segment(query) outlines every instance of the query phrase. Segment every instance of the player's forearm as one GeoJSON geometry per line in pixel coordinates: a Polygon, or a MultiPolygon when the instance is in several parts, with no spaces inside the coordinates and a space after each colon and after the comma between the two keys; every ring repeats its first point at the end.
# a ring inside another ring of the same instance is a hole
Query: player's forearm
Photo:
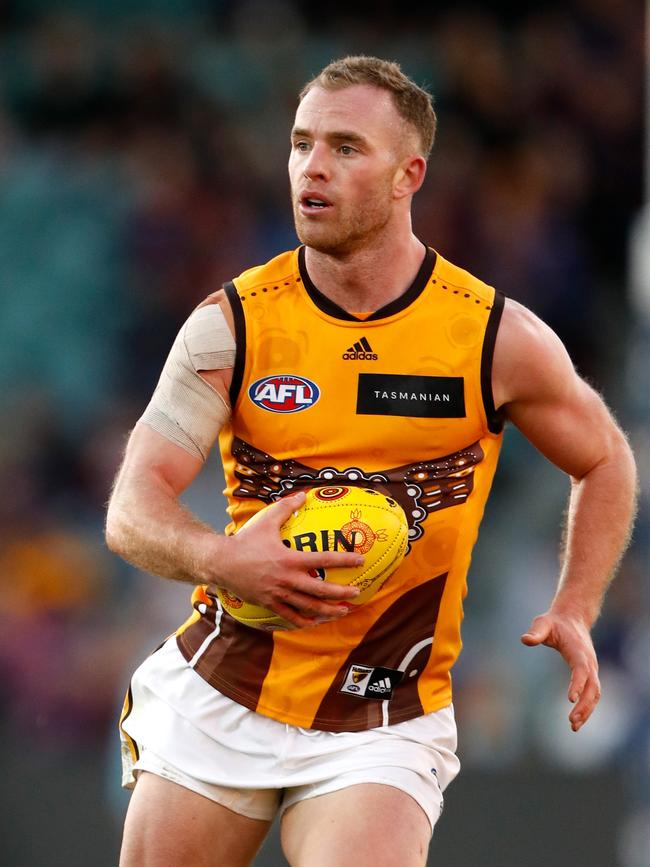
{"type": "Polygon", "coordinates": [[[562,572],[557,592],[552,605],[552,611],[578,617],[589,629],[598,617],[606,590],[614,575],[630,539],[635,513],[637,485],[634,458],[622,434],[608,458],[595,467],[581,479],[573,481],[568,514],[562,572]]]}
{"type": "Polygon", "coordinates": [[[129,562],[141,569],[163,577],[193,583],[208,583],[217,579],[217,563],[222,557],[222,548],[225,538],[197,518],[172,495],[150,481],[143,480],[126,482],[118,480],[108,510],[106,525],[106,540],[109,548],[129,562]]]}

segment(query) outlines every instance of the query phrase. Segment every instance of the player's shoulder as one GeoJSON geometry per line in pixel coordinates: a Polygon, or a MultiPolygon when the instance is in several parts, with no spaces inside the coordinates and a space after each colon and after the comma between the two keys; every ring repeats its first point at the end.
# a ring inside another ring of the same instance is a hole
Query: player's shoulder
{"type": "Polygon", "coordinates": [[[298,256],[298,249],[282,252],[264,263],[253,266],[243,271],[232,281],[238,290],[251,290],[259,288],[273,288],[283,285],[287,282],[294,280],[299,273],[298,256]]]}
{"type": "Polygon", "coordinates": [[[434,271],[434,278],[452,290],[464,293],[469,290],[477,299],[491,304],[496,294],[495,288],[470,272],[447,259],[436,251],[436,261],[434,271]]]}
{"type": "Polygon", "coordinates": [[[275,288],[279,285],[285,285],[299,274],[298,259],[298,250],[290,250],[279,254],[263,264],[252,266],[205,297],[193,310],[185,324],[185,335],[204,335],[208,329],[213,335],[222,331],[224,320],[231,334],[235,335],[233,300],[227,289],[229,282],[233,284],[239,294],[254,291],[256,287],[265,288],[275,288]]]}
{"type": "Polygon", "coordinates": [[[499,345],[518,357],[525,355],[531,352],[552,352],[565,351],[560,339],[550,326],[530,309],[512,298],[506,298],[504,304],[497,340],[499,345]]]}
{"type": "Polygon", "coordinates": [[[564,345],[554,330],[531,310],[513,299],[506,298],[496,339],[493,364],[493,386],[496,406],[534,394],[540,395],[550,391],[556,391],[560,382],[568,384],[575,374],[572,362],[564,345]]]}

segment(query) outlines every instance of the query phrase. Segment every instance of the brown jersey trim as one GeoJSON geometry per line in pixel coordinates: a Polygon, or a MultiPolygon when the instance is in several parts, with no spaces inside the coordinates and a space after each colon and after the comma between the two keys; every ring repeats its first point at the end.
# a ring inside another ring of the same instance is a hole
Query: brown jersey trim
{"type": "Polygon", "coordinates": [[[311,280],[306,267],[305,252],[305,246],[300,246],[298,253],[298,261],[301,278],[307,292],[311,299],[318,308],[328,315],[341,320],[350,321],[374,321],[386,318],[406,308],[419,297],[430,279],[436,264],[437,255],[433,249],[426,247],[423,260],[415,279],[402,295],[380,308],[369,316],[360,318],[343,309],[318,290],[311,280]]]}
{"type": "Polygon", "coordinates": [[[494,351],[498,329],[505,303],[505,296],[500,292],[495,292],[495,294],[487,324],[484,338],[481,361],[481,388],[484,407],[488,424],[488,429],[491,433],[498,434],[504,429],[504,412],[495,408],[492,386],[492,372],[494,351]]]}
{"type": "Polygon", "coordinates": [[[398,671],[403,670],[405,656],[410,659],[404,678],[396,688],[389,705],[389,724],[395,723],[424,714],[419,696],[417,682],[431,655],[440,606],[448,574],[444,573],[413,588],[402,595],[374,622],[368,631],[343,662],[322,700],[312,723],[312,728],[327,731],[358,731],[383,725],[382,703],[379,699],[371,700],[340,692],[348,669],[355,664],[371,667],[384,667],[398,671]],[[425,646],[411,659],[409,651],[421,643],[425,646]]]}
{"type": "MultiPolygon", "coordinates": [[[[212,686],[235,701],[252,710],[256,709],[266,676],[270,666],[274,648],[274,641],[271,633],[260,630],[241,624],[223,610],[221,617],[219,634],[209,645],[194,666],[194,671],[212,686]]],[[[197,640],[201,639],[201,633],[197,631],[197,640]]]]}
{"type": "Polygon", "coordinates": [[[216,620],[216,608],[211,606],[196,620],[189,619],[182,631],[176,633],[176,641],[178,649],[185,660],[189,663],[204,641],[208,636],[214,633],[216,620]]]}
{"type": "Polygon", "coordinates": [[[223,288],[230,304],[233,316],[235,332],[235,360],[229,394],[232,409],[237,401],[243,380],[246,356],[246,324],[241,299],[232,280],[224,284],[223,288]]]}
{"type": "Polygon", "coordinates": [[[267,504],[289,492],[312,487],[319,484],[342,485],[349,484],[349,472],[353,471],[361,484],[386,493],[395,498],[403,508],[409,523],[409,538],[412,543],[424,533],[422,523],[431,512],[456,506],[473,492],[474,484],[474,469],[486,457],[479,441],[475,442],[456,452],[429,460],[425,458],[395,467],[387,467],[371,472],[359,466],[327,466],[327,479],[319,469],[293,459],[283,460],[259,449],[239,437],[233,437],[230,451],[235,463],[234,477],[238,484],[233,491],[233,497],[257,500],[267,504]],[[463,476],[459,478],[458,473],[462,468],[463,476]]]}

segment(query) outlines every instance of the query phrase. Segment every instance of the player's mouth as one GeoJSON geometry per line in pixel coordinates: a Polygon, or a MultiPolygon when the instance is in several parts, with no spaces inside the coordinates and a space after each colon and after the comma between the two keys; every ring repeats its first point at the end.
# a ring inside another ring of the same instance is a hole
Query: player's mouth
{"type": "Polygon", "coordinates": [[[332,203],[326,198],[314,192],[308,191],[300,195],[299,200],[299,208],[301,213],[312,215],[328,210],[332,207],[332,203]]]}

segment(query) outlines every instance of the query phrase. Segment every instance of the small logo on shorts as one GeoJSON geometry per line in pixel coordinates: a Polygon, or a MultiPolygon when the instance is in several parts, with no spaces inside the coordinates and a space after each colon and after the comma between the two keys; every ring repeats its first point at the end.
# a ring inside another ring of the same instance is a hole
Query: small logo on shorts
{"type": "Polygon", "coordinates": [[[350,694],[360,698],[387,700],[392,698],[393,689],[398,685],[403,676],[403,672],[382,667],[372,667],[358,664],[354,664],[349,667],[343,684],[339,691],[343,693],[350,694]]]}

